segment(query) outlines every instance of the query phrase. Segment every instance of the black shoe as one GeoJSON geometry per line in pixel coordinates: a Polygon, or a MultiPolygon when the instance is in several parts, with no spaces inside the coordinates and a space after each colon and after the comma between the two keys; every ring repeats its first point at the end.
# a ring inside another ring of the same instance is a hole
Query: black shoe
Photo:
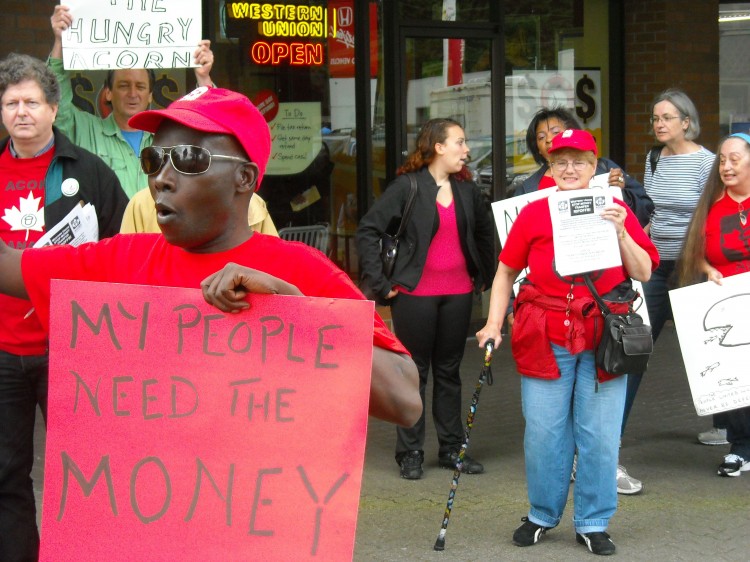
{"type": "Polygon", "coordinates": [[[541,537],[550,527],[546,527],[529,521],[527,517],[522,517],[523,524],[516,529],[513,535],[513,544],[522,547],[531,546],[537,543],[541,537]]]}
{"type": "MultiPolygon", "coordinates": [[[[479,474],[484,472],[484,468],[482,464],[475,460],[465,453],[461,470],[462,473],[471,474],[479,474]]],[[[439,455],[439,467],[448,469],[455,470],[459,454],[458,452],[453,452],[448,455],[439,455]]]]}
{"type": "Polygon", "coordinates": [[[576,533],[576,539],[578,543],[586,545],[591,552],[598,555],[610,555],[615,553],[616,548],[607,532],[592,532],[590,533],[576,533]]]}
{"type": "Polygon", "coordinates": [[[422,466],[423,460],[423,452],[414,450],[416,451],[409,451],[402,456],[399,462],[400,468],[400,476],[405,479],[417,480],[421,478],[423,474],[422,466]]]}

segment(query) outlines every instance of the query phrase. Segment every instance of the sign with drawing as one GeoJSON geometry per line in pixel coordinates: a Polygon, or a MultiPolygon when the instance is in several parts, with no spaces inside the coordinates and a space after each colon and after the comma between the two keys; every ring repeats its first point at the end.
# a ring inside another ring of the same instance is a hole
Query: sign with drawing
{"type": "Polygon", "coordinates": [[[122,69],[139,68],[185,68],[194,66],[193,55],[201,40],[202,26],[202,4],[199,0],[111,0],[104,2],[100,0],[66,0],[65,4],[69,7],[74,18],[72,24],[62,35],[64,67],[69,70],[122,69]]]}
{"type": "Polygon", "coordinates": [[[42,525],[41,560],[114,561],[139,560],[352,560],[363,467],[371,372],[374,304],[369,301],[253,294],[250,309],[236,314],[224,313],[204,302],[201,290],[54,280],[52,287],[49,405],[42,525]]]}
{"type": "Polygon", "coordinates": [[[710,281],[670,291],[670,296],[678,337],[694,403],[698,415],[706,415],[739,408],[750,405],[750,374],[747,367],[750,362],[750,318],[747,313],[750,308],[750,272],[723,278],[721,287],[710,281]]]}

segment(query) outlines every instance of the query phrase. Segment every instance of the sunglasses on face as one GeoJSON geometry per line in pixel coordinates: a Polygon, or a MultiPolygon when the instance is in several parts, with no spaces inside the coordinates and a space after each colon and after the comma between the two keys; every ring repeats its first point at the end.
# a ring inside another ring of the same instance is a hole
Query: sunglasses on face
{"type": "Polygon", "coordinates": [[[239,157],[215,154],[204,148],[192,145],[177,145],[170,147],[149,146],[141,151],[140,160],[141,167],[144,173],[149,176],[157,174],[163,167],[168,158],[171,162],[173,167],[177,172],[187,175],[196,175],[205,173],[210,167],[212,159],[222,159],[248,164],[252,162],[239,157]]]}

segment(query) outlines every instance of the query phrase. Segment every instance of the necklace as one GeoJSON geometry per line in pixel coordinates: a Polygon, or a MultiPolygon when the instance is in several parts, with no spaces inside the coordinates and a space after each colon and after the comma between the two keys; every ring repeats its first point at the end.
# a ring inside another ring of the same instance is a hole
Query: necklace
{"type": "Polygon", "coordinates": [[[744,227],[747,223],[747,213],[742,203],[738,203],[738,212],[740,224],[744,227]]]}

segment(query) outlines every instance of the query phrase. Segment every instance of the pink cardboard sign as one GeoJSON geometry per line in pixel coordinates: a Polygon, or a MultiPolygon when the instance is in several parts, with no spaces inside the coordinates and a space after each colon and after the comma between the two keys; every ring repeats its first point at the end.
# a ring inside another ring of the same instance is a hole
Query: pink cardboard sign
{"type": "Polygon", "coordinates": [[[49,411],[43,506],[41,560],[77,560],[351,560],[364,459],[373,339],[373,302],[252,294],[250,311],[228,315],[206,304],[199,290],[53,280],[51,316],[49,411]]]}

